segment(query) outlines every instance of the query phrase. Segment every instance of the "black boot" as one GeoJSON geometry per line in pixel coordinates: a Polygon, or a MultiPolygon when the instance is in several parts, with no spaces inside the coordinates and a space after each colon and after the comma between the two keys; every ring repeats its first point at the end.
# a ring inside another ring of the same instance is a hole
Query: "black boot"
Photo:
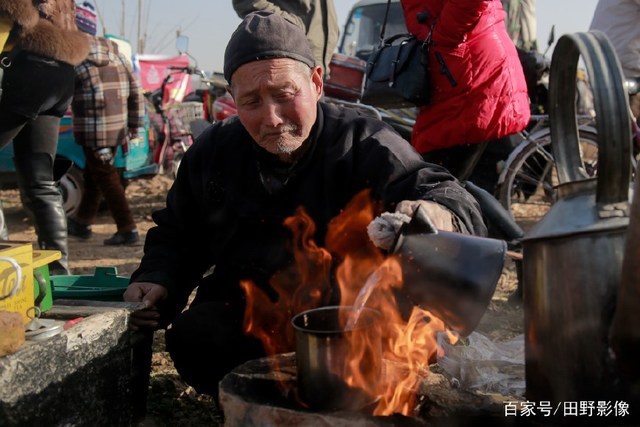
{"type": "Polygon", "coordinates": [[[133,245],[139,242],[139,234],[137,230],[134,230],[129,232],[119,232],[115,233],[112,237],[104,240],[104,245],[108,245],[112,246],[117,245],[133,245]]]}
{"type": "Polygon", "coordinates": [[[34,193],[33,192],[24,199],[24,203],[32,213],[32,218],[35,228],[40,249],[51,250],[56,250],[61,252],[61,258],[49,264],[49,270],[51,275],[66,275],[70,274],[68,266],[68,248],[66,215],[62,203],[62,197],[53,181],[49,183],[34,193]]]}
{"type": "Polygon", "coordinates": [[[66,214],[63,207],[63,200],[56,181],[53,180],[53,159],[43,153],[34,153],[28,160],[15,163],[21,197],[23,205],[29,213],[34,224],[40,249],[61,251],[62,258],[49,264],[50,275],[66,275],[70,274],[68,267],[68,251],[66,214]]]}

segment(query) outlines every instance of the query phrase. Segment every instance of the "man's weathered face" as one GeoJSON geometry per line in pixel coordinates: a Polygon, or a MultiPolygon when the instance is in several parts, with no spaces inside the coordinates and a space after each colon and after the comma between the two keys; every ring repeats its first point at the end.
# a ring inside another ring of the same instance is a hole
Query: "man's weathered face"
{"type": "Polygon", "coordinates": [[[322,93],[322,67],[316,67],[312,70],[300,62],[285,57],[251,62],[240,66],[233,74],[230,90],[236,104],[239,119],[257,144],[270,153],[277,155],[282,161],[291,161],[293,155],[308,137],[316,120],[317,112],[317,103],[322,93]]]}

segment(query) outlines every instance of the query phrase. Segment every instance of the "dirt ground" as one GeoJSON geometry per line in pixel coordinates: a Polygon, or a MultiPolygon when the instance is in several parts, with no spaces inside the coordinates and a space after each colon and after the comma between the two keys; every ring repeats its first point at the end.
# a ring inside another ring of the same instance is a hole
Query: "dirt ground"
{"type": "MultiPolygon", "coordinates": [[[[141,242],[135,246],[115,247],[104,246],[102,241],[117,231],[108,211],[101,212],[93,228],[93,237],[86,241],[70,238],[70,264],[73,274],[93,274],[95,266],[116,266],[119,274],[129,275],[134,271],[142,255],[144,236],[152,225],[151,212],[163,206],[166,193],[171,184],[170,178],[157,176],[153,178],[134,181],[127,187],[127,193],[141,237],[141,242]]],[[[197,393],[180,380],[164,347],[162,332],[157,332],[154,341],[154,350],[146,418],[140,426],[168,426],[221,425],[222,417],[211,398],[197,393]]],[[[515,291],[517,282],[514,263],[508,259],[492,301],[476,331],[499,342],[523,333],[523,310],[521,304],[509,300],[509,296],[515,291]]],[[[34,229],[22,207],[16,190],[0,190],[0,197],[2,201],[11,240],[36,241],[34,229]]]]}

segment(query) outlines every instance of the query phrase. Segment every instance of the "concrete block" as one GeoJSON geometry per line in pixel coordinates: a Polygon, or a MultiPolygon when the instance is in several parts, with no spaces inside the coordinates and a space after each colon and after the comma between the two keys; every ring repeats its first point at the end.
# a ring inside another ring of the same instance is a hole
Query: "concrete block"
{"type": "MultiPolygon", "coordinates": [[[[150,359],[151,351],[149,338],[128,330],[129,309],[102,308],[87,316],[79,307],[67,312],[67,316],[81,315],[85,319],[45,341],[29,341],[16,353],[0,358],[0,426],[49,425],[65,425],[120,426],[131,425],[135,418],[143,413],[146,402],[146,388],[148,384],[148,372],[133,363],[142,351],[150,359]]],[[[55,316],[55,306],[52,312],[55,316]]]]}

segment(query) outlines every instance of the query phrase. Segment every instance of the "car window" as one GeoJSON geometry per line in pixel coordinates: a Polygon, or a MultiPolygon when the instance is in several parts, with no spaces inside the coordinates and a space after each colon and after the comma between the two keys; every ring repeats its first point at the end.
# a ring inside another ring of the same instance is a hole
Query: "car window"
{"type": "MultiPolygon", "coordinates": [[[[353,9],[347,21],[340,46],[340,53],[358,57],[367,60],[374,47],[378,45],[386,8],[386,3],[378,4],[359,7],[353,9]]],[[[392,3],[390,9],[389,16],[385,33],[385,38],[395,34],[407,32],[403,14],[402,8],[400,3],[392,3]]]]}

